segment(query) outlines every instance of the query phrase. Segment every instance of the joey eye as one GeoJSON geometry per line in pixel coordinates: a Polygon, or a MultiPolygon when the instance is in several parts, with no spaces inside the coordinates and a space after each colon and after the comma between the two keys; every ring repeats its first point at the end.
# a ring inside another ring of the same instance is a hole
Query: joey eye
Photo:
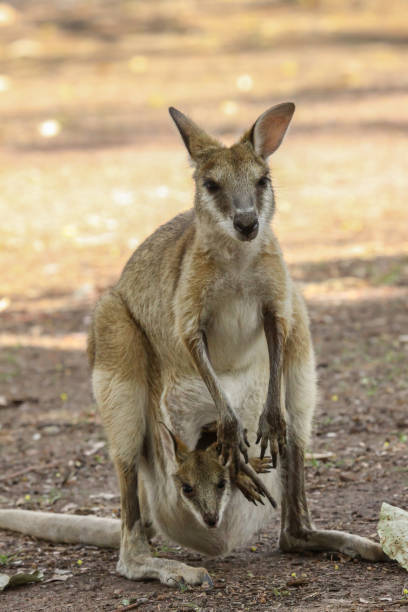
{"type": "Polygon", "coordinates": [[[226,484],[226,481],[224,480],[220,480],[217,485],[217,488],[220,489],[224,489],[226,484]]]}
{"type": "Polygon", "coordinates": [[[269,181],[268,175],[267,177],[266,175],[262,177],[257,181],[257,186],[262,188],[266,187],[269,181]]]}
{"type": "Polygon", "coordinates": [[[209,179],[205,179],[203,183],[204,187],[206,188],[209,193],[215,193],[219,191],[221,189],[219,184],[213,180],[209,179]]]}
{"type": "Polygon", "coordinates": [[[191,495],[193,493],[193,489],[190,485],[186,484],[183,484],[182,487],[182,491],[187,495],[191,495]]]}

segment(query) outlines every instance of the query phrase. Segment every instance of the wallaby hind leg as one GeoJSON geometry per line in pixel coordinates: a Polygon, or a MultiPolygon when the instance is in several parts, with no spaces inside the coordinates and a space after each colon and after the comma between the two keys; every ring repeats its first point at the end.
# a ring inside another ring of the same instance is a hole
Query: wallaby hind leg
{"type": "Polygon", "coordinates": [[[112,292],[105,295],[97,305],[89,341],[90,353],[93,369],[93,386],[95,398],[100,410],[112,457],[116,467],[120,486],[121,504],[121,540],[120,553],[117,569],[119,573],[130,579],[157,579],[166,584],[171,585],[181,581],[191,584],[211,583],[211,579],[204,568],[193,568],[175,561],[152,557],[148,540],[149,533],[144,524],[141,516],[138,491],[138,470],[148,427],[148,411],[151,407],[149,377],[149,349],[147,339],[129,313],[120,296],[112,292]]]}
{"type": "Polygon", "coordinates": [[[143,480],[139,476],[137,486],[138,484],[138,494],[140,510],[141,521],[143,525],[144,530],[149,541],[155,537],[156,533],[151,516],[146,490],[143,480]]]}
{"type": "Polygon", "coordinates": [[[284,552],[305,551],[338,551],[353,557],[358,556],[371,561],[378,561],[386,558],[380,546],[366,538],[335,530],[318,530],[313,526],[308,508],[305,491],[304,470],[304,454],[309,441],[316,394],[314,360],[307,328],[299,325],[288,342],[287,366],[285,371],[287,424],[287,452],[282,461],[282,510],[280,547],[284,552]]]}

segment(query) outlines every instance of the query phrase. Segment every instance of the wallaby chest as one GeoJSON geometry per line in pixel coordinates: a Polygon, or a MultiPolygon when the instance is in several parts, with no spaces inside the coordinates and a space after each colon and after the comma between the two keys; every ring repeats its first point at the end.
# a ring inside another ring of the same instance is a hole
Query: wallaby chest
{"type": "Polygon", "coordinates": [[[263,331],[261,311],[261,303],[255,283],[243,275],[243,278],[230,277],[225,278],[215,285],[210,295],[206,306],[207,316],[205,327],[209,351],[211,360],[216,370],[223,371],[244,368],[252,359],[252,353],[257,349],[264,336],[263,331]]]}

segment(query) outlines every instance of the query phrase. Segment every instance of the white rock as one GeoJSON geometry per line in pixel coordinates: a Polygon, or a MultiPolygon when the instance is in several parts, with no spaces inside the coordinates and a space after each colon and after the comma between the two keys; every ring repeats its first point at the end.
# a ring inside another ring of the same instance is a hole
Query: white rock
{"type": "Polygon", "coordinates": [[[377,529],[381,545],[386,555],[392,559],[397,561],[404,569],[408,570],[408,512],[396,507],[390,505],[384,502],[381,507],[379,523],[377,529]]]}

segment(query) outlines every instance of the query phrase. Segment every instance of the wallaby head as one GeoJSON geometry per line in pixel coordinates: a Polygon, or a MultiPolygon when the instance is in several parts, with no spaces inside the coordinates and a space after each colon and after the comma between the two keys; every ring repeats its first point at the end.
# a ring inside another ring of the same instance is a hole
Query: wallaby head
{"type": "Polygon", "coordinates": [[[167,456],[175,461],[175,470],[172,475],[180,504],[183,504],[205,527],[216,528],[221,522],[223,513],[231,494],[230,460],[225,466],[221,464],[216,449],[216,443],[207,448],[190,451],[185,444],[170,431],[164,424],[163,441],[167,456]]]}
{"type": "Polygon", "coordinates": [[[219,227],[223,233],[238,241],[251,241],[261,234],[264,227],[270,223],[274,210],[274,197],[267,159],[278,148],[282,141],[295,109],[294,103],[284,103],[273,107],[264,112],[244,135],[239,142],[230,147],[225,147],[208,135],[190,119],[173,107],[169,111],[181,135],[195,167],[194,177],[196,185],[195,207],[199,221],[210,223],[213,228],[219,227]]]}

